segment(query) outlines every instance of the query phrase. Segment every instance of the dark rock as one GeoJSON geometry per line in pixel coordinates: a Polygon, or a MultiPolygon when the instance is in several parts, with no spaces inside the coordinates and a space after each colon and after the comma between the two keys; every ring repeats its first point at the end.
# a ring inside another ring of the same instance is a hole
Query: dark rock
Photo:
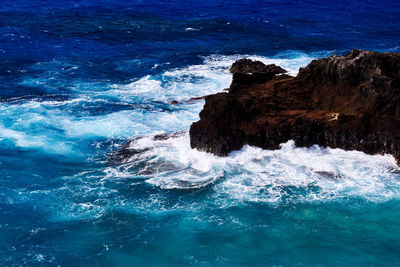
{"type": "Polygon", "coordinates": [[[204,100],[205,98],[205,96],[201,96],[199,97],[193,97],[186,101],[187,102],[193,102],[201,100],[204,100]]]}
{"type": "Polygon", "coordinates": [[[189,99],[181,101],[182,102],[176,101],[178,100],[173,100],[169,102],[169,104],[174,105],[180,104],[191,103],[199,101],[204,99],[205,97],[206,96],[201,96],[199,97],[193,97],[189,99]]]}
{"type": "Polygon", "coordinates": [[[311,146],[315,144],[349,150],[360,150],[370,154],[383,153],[391,153],[398,161],[400,157],[400,54],[394,54],[354,50],[350,53],[342,56],[334,55],[328,58],[312,61],[306,68],[302,68],[297,76],[279,75],[282,71],[273,73],[271,77],[262,79],[256,74],[266,70],[267,65],[249,60],[240,60],[234,63],[231,69],[233,79],[229,93],[220,93],[205,97],[206,102],[200,114],[200,120],[192,124],[190,129],[191,147],[223,156],[248,144],[268,149],[278,149],[280,144],[293,138],[297,146],[311,146]]]}
{"type": "Polygon", "coordinates": [[[230,69],[230,71],[233,75],[232,82],[229,91],[232,92],[237,92],[246,87],[253,84],[261,84],[271,80],[273,78],[278,74],[286,73],[287,71],[280,67],[274,64],[266,65],[259,61],[253,61],[249,59],[240,59],[235,62],[230,69]]]}
{"type": "MultiPolygon", "coordinates": [[[[136,138],[125,143],[121,149],[112,153],[108,156],[108,159],[110,163],[115,163],[117,164],[126,162],[132,157],[138,154],[142,154],[152,149],[153,148],[148,148],[136,149],[134,145],[137,141],[142,139],[146,137],[145,136],[141,136],[136,138]]],[[[181,132],[168,133],[158,134],[151,137],[152,141],[164,141],[170,139],[181,137],[185,132],[181,132]]]]}
{"type": "Polygon", "coordinates": [[[166,133],[155,135],[153,138],[154,141],[160,141],[167,140],[171,138],[176,138],[181,136],[185,133],[181,131],[177,132],[171,133],[166,133]]]}
{"type": "Polygon", "coordinates": [[[253,61],[250,59],[240,59],[235,62],[229,70],[232,73],[240,73],[244,74],[255,73],[269,73],[276,74],[285,73],[288,72],[279,66],[277,66],[274,64],[266,65],[263,63],[259,61],[253,61]]]}

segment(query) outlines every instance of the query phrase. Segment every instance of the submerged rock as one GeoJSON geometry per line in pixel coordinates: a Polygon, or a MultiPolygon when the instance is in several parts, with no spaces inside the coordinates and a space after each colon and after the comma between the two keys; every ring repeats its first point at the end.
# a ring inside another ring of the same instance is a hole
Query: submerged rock
{"type": "Polygon", "coordinates": [[[266,65],[246,59],[235,62],[231,69],[233,80],[228,93],[219,93],[205,97],[206,102],[200,114],[200,120],[192,124],[190,130],[191,147],[223,156],[247,144],[268,149],[277,149],[281,143],[293,139],[297,146],[309,147],[315,144],[349,150],[359,150],[369,154],[386,153],[392,154],[399,162],[400,156],[400,54],[354,50],[342,56],[333,55],[327,58],[312,61],[307,67],[301,69],[296,77],[285,75],[284,70],[276,66],[266,65]]]}
{"type": "Polygon", "coordinates": [[[203,100],[205,97],[206,96],[201,96],[199,97],[194,97],[181,101],[174,100],[167,102],[171,105],[185,104],[189,103],[193,103],[197,101],[203,100]]]}
{"type": "Polygon", "coordinates": [[[163,141],[180,137],[186,133],[179,131],[181,132],[166,133],[158,134],[151,136],[141,136],[127,142],[122,146],[122,148],[112,153],[108,157],[109,163],[114,164],[118,164],[127,162],[136,155],[139,155],[149,151],[153,148],[151,147],[143,147],[137,148],[134,144],[142,140],[147,138],[150,142],[159,141],[163,141]]]}

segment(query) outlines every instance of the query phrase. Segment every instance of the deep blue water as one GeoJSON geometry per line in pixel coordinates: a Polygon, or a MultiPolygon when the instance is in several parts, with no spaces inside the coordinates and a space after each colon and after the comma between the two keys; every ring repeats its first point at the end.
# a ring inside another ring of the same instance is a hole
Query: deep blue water
{"type": "Polygon", "coordinates": [[[162,1],[115,1],[2,0],[0,4],[0,265],[122,266],[215,265],[241,266],[298,265],[400,265],[400,171],[391,156],[368,156],[360,152],[314,147],[309,149],[297,148],[290,141],[274,152],[248,146],[224,159],[190,149],[187,131],[202,109],[203,101],[173,105],[168,103],[217,92],[229,86],[231,77],[227,69],[238,58],[249,57],[280,65],[294,74],[313,59],[357,48],[400,53],[400,2],[396,1],[162,1]],[[127,141],[140,136],[131,146],[141,152],[121,163],[113,162],[113,154],[127,141]],[[154,141],[153,135],[183,131],[183,135],[171,139],[154,141]]]}

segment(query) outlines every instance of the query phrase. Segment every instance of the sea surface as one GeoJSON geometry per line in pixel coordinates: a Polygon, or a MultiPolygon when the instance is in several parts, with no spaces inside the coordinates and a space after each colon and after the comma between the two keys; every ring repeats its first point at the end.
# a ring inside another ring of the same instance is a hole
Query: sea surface
{"type": "Polygon", "coordinates": [[[0,266],[291,266],[295,265],[314,266],[400,266],[400,171],[391,155],[370,156],[360,152],[319,147],[299,148],[289,141],[278,150],[270,151],[248,146],[223,158],[190,149],[188,130],[192,122],[197,121],[204,102],[184,100],[218,92],[230,86],[231,76],[227,68],[237,59],[246,57],[280,65],[294,75],[312,60],[336,53],[342,54],[356,48],[386,52],[400,52],[400,1],[353,0],[257,1],[202,0],[143,1],[103,0],[0,0],[0,266]],[[130,145],[137,153],[121,161],[115,161],[115,154],[126,142],[138,138],[130,145]],[[154,135],[181,132],[172,138],[153,140],[154,135]]]}

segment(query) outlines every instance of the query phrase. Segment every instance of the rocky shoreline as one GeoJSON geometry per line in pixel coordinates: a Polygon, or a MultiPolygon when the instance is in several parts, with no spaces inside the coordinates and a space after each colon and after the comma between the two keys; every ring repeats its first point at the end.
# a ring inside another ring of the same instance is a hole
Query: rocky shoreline
{"type": "Polygon", "coordinates": [[[232,83],[228,91],[206,96],[204,107],[200,114],[200,120],[190,126],[190,137],[191,147],[221,156],[225,156],[247,144],[267,149],[277,149],[281,143],[293,139],[297,146],[309,147],[315,144],[328,147],[349,150],[359,150],[369,154],[392,154],[399,163],[400,157],[400,54],[356,50],[342,56],[333,55],[327,58],[312,61],[307,67],[300,69],[296,78],[285,74],[285,70],[275,65],[265,65],[261,62],[244,59],[236,61],[230,70],[233,75],[232,83]]]}

